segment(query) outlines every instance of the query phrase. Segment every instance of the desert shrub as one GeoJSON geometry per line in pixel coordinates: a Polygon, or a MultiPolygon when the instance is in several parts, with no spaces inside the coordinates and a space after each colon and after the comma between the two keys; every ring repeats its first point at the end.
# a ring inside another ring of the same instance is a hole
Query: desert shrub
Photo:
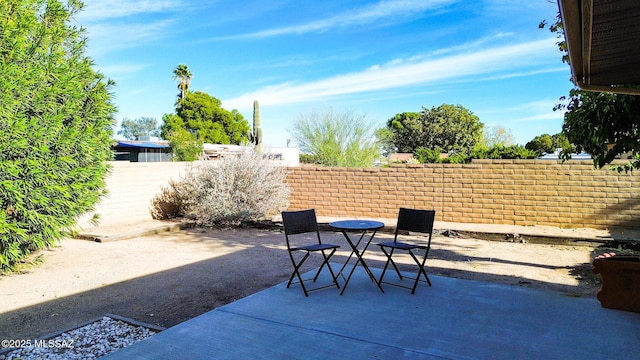
{"type": "Polygon", "coordinates": [[[469,155],[462,153],[455,152],[450,154],[446,157],[442,158],[441,161],[443,163],[456,164],[460,164],[467,163],[471,162],[471,159],[469,155]]]}
{"type": "Polygon", "coordinates": [[[233,156],[217,161],[208,161],[195,164],[177,181],[173,181],[152,200],[152,216],[157,219],[164,219],[174,217],[184,217],[195,221],[200,226],[235,226],[275,214],[287,207],[288,203],[289,188],[285,181],[286,169],[276,165],[271,161],[266,159],[259,152],[249,151],[238,156],[233,156]]]}
{"type": "Polygon", "coordinates": [[[299,160],[301,163],[310,164],[318,164],[319,162],[319,158],[318,160],[317,156],[311,154],[307,154],[301,153],[299,156],[299,160]]]}
{"type": "Polygon", "coordinates": [[[536,151],[530,150],[522,146],[516,145],[504,146],[500,145],[496,145],[489,148],[478,148],[474,150],[472,157],[476,159],[534,159],[538,157],[538,153],[536,151]]]}
{"type": "Polygon", "coordinates": [[[467,163],[471,161],[471,158],[467,155],[463,153],[459,152],[453,152],[449,154],[445,157],[441,157],[443,150],[439,148],[432,149],[424,147],[419,147],[416,151],[414,155],[420,163],[449,163],[454,164],[467,163]]]}
{"type": "Polygon", "coordinates": [[[449,163],[453,164],[468,163],[475,159],[533,159],[537,158],[537,153],[522,146],[516,145],[505,146],[503,145],[496,145],[489,147],[476,147],[470,155],[457,152],[452,153],[442,159],[440,155],[442,151],[439,148],[431,149],[423,147],[419,148],[414,155],[421,163],[449,163]]]}
{"type": "Polygon", "coordinates": [[[182,205],[183,200],[180,196],[183,192],[181,191],[182,185],[182,181],[173,181],[172,179],[167,187],[163,187],[160,193],[155,196],[152,200],[151,208],[150,210],[152,218],[165,220],[184,216],[183,210],[184,206],[182,205]]]}
{"type": "Polygon", "coordinates": [[[421,147],[415,151],[414,156],[420,163],[440,163],[440,153],[441,153],[440,149],[432,149],[421,147]]]}
{"type": "Polygon", "coordinates": [[[327,166],[356,167],[370,167],[380,156],[380,147],[371,123],[366,120],[364,115],[359,115],[350,111],[338,112],[329,110],[321,113],[315,112],[305,115],[301,115],[294,123],[292,133],[301,150],[305,153],[313,155],[312,158],[301,158],[302,163],[309,159],[314,163],[327,166]]]}
{"type": "Polygon", "coordinates": [[[92,69],[92,60],[84,55],[86,40],[81,29],[74,25],[73,16],[83,7],[79,1],[68,1],[44,0],[1,0],[0,5],[0,132],[0,272],[15,270],[32,252],[55,244],[75,223],[76,219],[94,207],[105,188],[105,178],[110,170],[106,161],[112,159],[111,142],[114,107],[111,101],[110,87],[114,84],[92,69]]]}

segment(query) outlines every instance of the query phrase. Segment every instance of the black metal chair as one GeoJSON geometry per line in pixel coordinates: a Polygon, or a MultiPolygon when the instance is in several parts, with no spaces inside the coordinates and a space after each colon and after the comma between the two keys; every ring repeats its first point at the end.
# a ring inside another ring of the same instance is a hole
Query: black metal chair
{"type": "Polygon", "coordinates": [[[423,275],[426,282],[431,286],[430,280],[424,268],[427,257],[430,249],[435,215],[435,210],[423,210],[400,208],[393,241],[379,243],[378,245],[387,258],[387,260],[378,281],[379,285],[383,283],[404,288],[411,289],[413,295],[422,275],[423,275]],[[384,276],[389,265],[391,263],[401,281],[403,277],[396,263],[392,258],[396,250],[407,251],[419,269],[415,278],[406,278],[414,280],[412,288],[395,282],[384,282],[384,276]],[[428,236],[426,243],[409,243],[399,241],[399,235],[406,231],[413,233],[420,233],[428,236]],[[421,250],[425,253],[420,258],[415,250],[421,250]]]}
{"type": "Polygon", "coordinates": [[[339,290],[340,288],[337,279],[330,265],[329,260],[339,246],[331,244],[323,244],[320,237],[315,210],[310,208],[309,210],[282,212],[282,217],[288,252],[294,268],[294,270],[289,279],[287,286],[288,289],[292,283],[300,283],[306,297],[308,292],[321,289],[335,285],[339,290]],[[315,282],[326,264],[333,280],[333,284],[322,286],[307,290],[304,283],[312,279],[303,279],[299,270],[312,252],[318,252],[322,254],[324,260],[312,280],[315,282]],[[303,257],[293,255],[298,252],[304,253],[303,257]],[[298,277],[298,281],[293,282],[294,277],[298,277]]]}

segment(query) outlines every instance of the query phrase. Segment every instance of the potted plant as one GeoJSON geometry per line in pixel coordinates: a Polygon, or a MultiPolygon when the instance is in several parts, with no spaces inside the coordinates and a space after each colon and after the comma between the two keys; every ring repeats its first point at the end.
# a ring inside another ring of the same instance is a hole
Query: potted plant
{"type": "Polygon", "coordinates": [[[606,253],[595,258],[593,262],[593,273],[602,275],[601,288],[597,294],[597,298],[603,307],[640,313],[640,256],[626,255],[617,255],[614,253],[606,253]]]}

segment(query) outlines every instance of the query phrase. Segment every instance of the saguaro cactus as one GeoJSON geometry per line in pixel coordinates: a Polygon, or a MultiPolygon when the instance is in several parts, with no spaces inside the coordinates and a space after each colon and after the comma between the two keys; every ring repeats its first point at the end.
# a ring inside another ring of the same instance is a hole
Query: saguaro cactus
{"type": "Polygon", "coordinates": [[[250,142],[256,146],[257,151],[261,151],[262,139],[262,130],[260,126],[260,115],[259,104],[257,100],[253,104],[253,127],[252,131],[249,135],[250,142]]]}

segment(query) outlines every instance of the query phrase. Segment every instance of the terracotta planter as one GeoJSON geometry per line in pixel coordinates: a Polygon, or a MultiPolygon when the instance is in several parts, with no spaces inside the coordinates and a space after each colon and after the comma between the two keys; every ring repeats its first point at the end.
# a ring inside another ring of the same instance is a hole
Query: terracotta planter
{"type": "Polygon", "coordinates": [[[596,258],[593,263],[593,272],[597,274],[601,274],[602,280],[602,285],[597,294],[597,298],[603,307],[640,313],[640,256],[622,256],[621,255],[603,258],[596,258]]]}

